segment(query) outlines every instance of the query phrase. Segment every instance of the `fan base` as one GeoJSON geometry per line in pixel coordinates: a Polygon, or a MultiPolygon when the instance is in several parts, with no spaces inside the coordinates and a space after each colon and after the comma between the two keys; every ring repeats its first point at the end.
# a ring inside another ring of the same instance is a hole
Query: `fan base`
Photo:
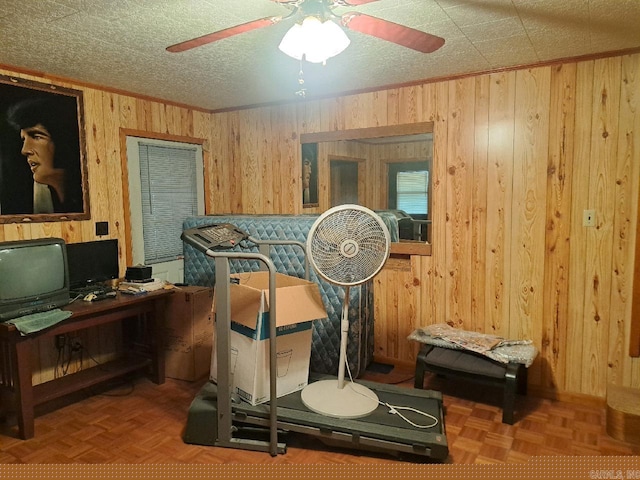
{"type": "Polygon", "coordinates": [[[368,415],[374,411],[379,404],[377,395],[371,390],[359,384],[352,382],[345,382],[342,389],[338,388],[339,380],[322,380],[310,384],[301,391],[301,399],[304,405],[314,412],[319,414],[337,418],[359,418],[368,415]]]}

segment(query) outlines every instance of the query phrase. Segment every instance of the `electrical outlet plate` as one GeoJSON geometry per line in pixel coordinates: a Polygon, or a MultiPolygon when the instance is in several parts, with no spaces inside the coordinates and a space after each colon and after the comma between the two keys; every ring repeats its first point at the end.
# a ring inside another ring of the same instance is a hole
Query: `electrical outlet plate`
{"type": "Polygon", "coordinates": [[[583,213],[583,226],[587,227],[591,227],[595,226],[595,210],[584,210],[583,213]]]}

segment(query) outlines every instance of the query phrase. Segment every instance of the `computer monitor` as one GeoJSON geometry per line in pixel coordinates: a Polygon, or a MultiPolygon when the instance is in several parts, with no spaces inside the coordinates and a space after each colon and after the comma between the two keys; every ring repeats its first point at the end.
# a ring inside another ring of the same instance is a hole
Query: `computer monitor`
{"type": "Polygon", "coordinates": [[[107,240],[102,240],[67,244],[67,258],[69,270],[69,281],[71,289],[78,289],[97,284],[102,284],[109,280],[119,278],[118,243],[118,239],[109,239],[107,240]]]}

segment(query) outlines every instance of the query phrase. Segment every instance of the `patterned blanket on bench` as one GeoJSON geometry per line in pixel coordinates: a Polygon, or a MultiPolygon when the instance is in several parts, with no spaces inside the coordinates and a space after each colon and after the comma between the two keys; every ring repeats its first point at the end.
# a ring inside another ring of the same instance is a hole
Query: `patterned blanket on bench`
{"type": "Polygon", "coordinates": [[[481,354],[501,363],[508,363],[512,362],[524,364],[528,368],[534,361],[538,352],[532,341],[528,340],[510,340],[496,336],[454,328],[444,323],[418,328],[409,335],[407,339],[446,348],[468,350],[481,354]]]}

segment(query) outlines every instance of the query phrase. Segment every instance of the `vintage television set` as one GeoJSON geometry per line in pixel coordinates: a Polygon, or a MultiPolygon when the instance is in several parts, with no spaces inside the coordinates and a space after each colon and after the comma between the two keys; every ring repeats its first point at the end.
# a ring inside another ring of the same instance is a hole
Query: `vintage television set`
{"type": "Polygon", "coordinates": [[[50,310],[68,304],[70,300],[69,291],[69,281],[66,244],[62,238],[44,238],[40,239],[0,242],[0,322],[38,312],[50,310]]]}
{"type": "Polygon", "coordinates": [[[70,288],[73,292],[104,285],[107,281],[119,278],[118,243],[118,239],[108,239],[106,240],[100,240],[67,244],[67,253],[69,273],[70,288]]]}

